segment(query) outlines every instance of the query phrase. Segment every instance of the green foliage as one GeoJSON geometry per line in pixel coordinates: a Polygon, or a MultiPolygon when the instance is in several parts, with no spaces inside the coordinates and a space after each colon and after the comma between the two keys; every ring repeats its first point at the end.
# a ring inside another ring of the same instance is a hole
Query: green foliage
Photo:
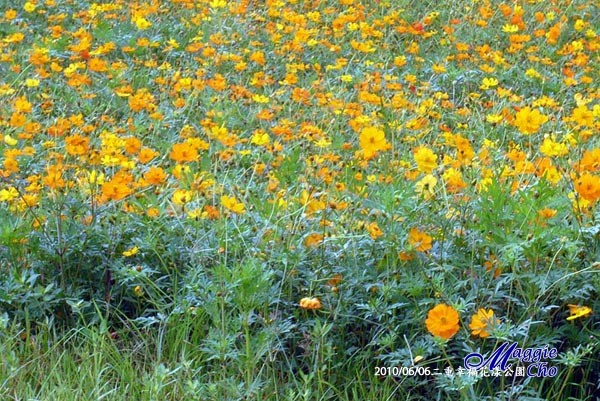
{"type": "Polygon", "coordinates": [[[165,400],[188,399],[251,400],[496,400],[593,399],[599,392],[600,178],[598,67],[598,5],[591,1],[504,3],[495,0],[474,2],[302,1],[187,1],[103,2],[51,1],[0,2],[0,400],[165,400]],[[557,348],[556,377],[478,377],[455,374],[470,352],[489,356],[506,341],[524,348],[557,348]],[[438,325],[457,329],[450,334],[429,325],[431,311],[442,304],[459,316],[455,324],[442,319],[438,325]],[[475,327],[482,311],[493,316],[478,333],[475,327]],[[398,374],[377,374],[379,368],[395,369],[398,374]]]}

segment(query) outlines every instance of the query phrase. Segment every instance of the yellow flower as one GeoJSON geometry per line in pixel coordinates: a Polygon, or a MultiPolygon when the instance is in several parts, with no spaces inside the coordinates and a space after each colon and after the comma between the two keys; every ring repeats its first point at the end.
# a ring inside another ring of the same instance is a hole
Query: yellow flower
{"type": "Polygon", "coordinates": [[[253,95],[252,99],[254,102],[264,104],[269,102],[269,97],[263,95],[257,94],[255,95],[253,95]]]}
{"type": "Polygon", "coordinates": [[[25,85],[28,87],[35,87],[39,86],[39,80],[37,79],[26,79],[25,81],[25,85]]]}
{"type": "Polygon", "coordinates": [[[434,189],[437,183],[437,180],[434,175],[428,174],[415,184],[415,192],[419,195],[426,199],[429,199],[433,197],[435,193],[434,189]]]}
{"type": "Polygon", "coordinates": [[[582,306],[578,305],[569,304],[567,305],[569,308],[570,316],[565,319],[570,320],[568,321],[572,320],[590,315],[591,315],[592,311],[592,309],[586,306],[582,306]]]}
{"type": "Polygon", "coordinates": [[[36,7],[35,3],[29,2],[29,1],[24,4],[23,9],[27,12],[33,12],[36,8],[36,7]]]}
{"type": "Polygon", "coordinates": [[[172,198],[173,203],[180,206],[184,205],[192,200],[193,196],[193,195],[192,191],[183,189],[178,189],[173,193],[172,198]]]}
{"type": "Polygon", "coordinates": [[[496,87],[498,85],[498,81],[497,79],[492,77],[493,78],[484,78],[480,87],[481,90],[485,90],[496,87]]]}
{"type": "Polygon", "coordinates": [[[227,209],[228,210],[233,212],[237,214],[242,214],[245,212],[245,208],[243,203],[237,201],[237,198],[224,195],[220,197],[221,203],[221,205],[227,209]]]}
{"type": "Polygon", "coordinates": [[[594,116],[593,112],[588,109],[583,103],[573,110],[572,114],[570,119],[580,126],[592,126],[594,121],[594,116]]]}
{"type": "Polygon", "coordinates": [[[122,253],[123,256],[128,257],[133,256],[139,252],[139,248],[136,246],[134,246],[134,247],[127,250],[123,252],[122,253]]]}
{"type": "Polygon", "coordinates": [[[143,17],[136,16],[133,20],[134,23],[139,30],[143,30],[147,29],[152,26],[152,25],[153,24],[143,17]]]}
{"type": "Polygon", "coordinates": [[[365,158],[369,159],[376,156],[379,151],[386,150],[390,147],[386,140],[384,131],[376,127],[366,127],[360,132],[359,139],[359,143],[362,150],[364,154],[365,158]]]}
{"type": "Polygon", "coordinates": [[[32,111],[32,105],[27,99],[24,95],[14,100],[14,111],[21,113],[28,113],[32,111]]]}
{"type": "Polygon", "coordinates": [[[419,171],[427,174],[431,173],[437,166],[437,155],[433,151],[426,147],[420,146],[414,150],[414,157],[417,167],[419,171]]]}
{"type": "Polygon", "coordinates": [[[471,323],[468,325],[472,332],[472,335],[482,337],[480,338],[485,338],[489,336],[489,330],[497,323],[497,319],[494,317],[494,313],[492,309],[488,309],[480,308],[477,312],[472,318],[471,323]]]}
{"type": "Polygon", "coordinates": [[[519,130],[521,132],[525,134],[532,134],[537,132],[541,126],[543,124],[548,121],[548,117],[540,113],[537,109],[533,110],[529,107],[525,107],[516,113],[514,124],[519,130]]]}
{"type": "Polygon", "coordinates": [[[0,190],[0,201],[10,201],[18,197],[19,195],[18,191],[13,187],[9,187],[8,189],[4,189],[0,190]]]}
{"type": "Polygon", "coordinates": [[[313,310],[319,309],[323,306],[322,305],[319,299],[315,297],[306,297],[301,299],[299,303],[300,307],[304,309],[313,310]]]}
{"type": "Polygon", "coordinates": [[[135,287],[134,288],[134,294],[138,297],[144,296],[143,295],[144,293],[142,287],[138,285],[135,287]]]}
{"type": "Polygon", "coordinates": [[[224,8],[227,6],[227,2],[224,0],[212,0],[210,3],[210,7],[213,8],[224,8]]]}
{"type": "Polygon", "coordinates": [[[519,27],[517,25],[509,24],[505,24],[502,29],[504,33],[514,33],[519,31],[519,27]]]}
{"type": "Polygon", "coordinates": [[[525,75],[530,78],[539,79],[543,78],[542,77],[540,73],[538,71],[533,68],[530,68],[526,70],[525,75]]]}
{"type": "Polygon", "coordinates": [[[270,143],[270,138],[268,133],[264,131],[259,129],[254,132],[251,138],[251,144],[256,144],[254,145],[262,146],[266,145],[270,143]]]}
{"type": "Polygon", "coordinates": [[[18,142],[19,141],[7,134],[5,135],[4,136],[4,142],[9,146],[13,146],[17,145],[18,142]]]}
{"type": "Polygon", "coordinates": [[[563,156],[568,154],[568,147],[563,143],[555,142],[552,138],[546,137],[540,147],[540,152],[546,156],[550,157],[557,156],[563,156]]]}
{"type": "Polygon", "coordinates": [[[446,69],[444,65],[442,64],[434,64],[432,67],[432,71],[439,74],[446,72],[446,69]]]}
{"type": "Polygon", "coordinates": [[[457,333],[459,329],[459,315],[457,311],[449,305],[443,304],[437,305],[429,311],[425,322],[427,329],[432,335],[445,339],[449,339],[457,333]]]}

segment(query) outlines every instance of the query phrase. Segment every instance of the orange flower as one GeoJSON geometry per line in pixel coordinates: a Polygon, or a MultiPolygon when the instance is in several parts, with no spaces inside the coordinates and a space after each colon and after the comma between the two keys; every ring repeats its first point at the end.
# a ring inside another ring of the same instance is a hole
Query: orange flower
{"type": "Polygon", "coordinates": [[[123,199],[131,194],[132,190],[123,182],[117,179],[113,179],[113,180],[106,182],[102,185],[102,199],[105,201],[112,200],[117,201],[123,199]]]}
{"type": "Polygon", "coordinates": [[[65,138],[66,148],[67,153],[71,155],[85,155],[88,151],[89,142],[89,138],[76,134],[65,138]]]}
{"type": "Polygon", "coordinates": [[[152,112],[156,107],[153,103],[155,99],[153,95],[145,88],[137,91],[134,95],[129,97],[128,102],[130,107],[132,111],[137,112],[144,110],[152,112]]]}
{"type": "Polygon", "coordinates": [[[484,308],[480,308],[477,312],[472,318],[471,323],[468,325],[472,332],[472,335],[482,337],[480,338],[485,338],[489,336],[488,330],[496,324],[497,324],[497,320],[494,316],[494,313],[492,309],[485,310],[484,308]]]}
{"type": "Polygon", "coordinates": [[[99,58],[90,58],[88,61],[88,66],[89,70],[96,72],[105,72],[109,70],[105,61],[99,58]]]}
{"type": "Polygon", "coordinates": [[[422,252],[426,252],[432,248],[432,237],[425,233],[420,231],[416,227],[410,228],[408,239],[409,244],[416,250],[422,252]]]}
{"type": "Polygon", "coordinates": [[[378,226],[376,222],[373,222],[366,225],[366,228],[370,235],[372,239],[376,240],[382,236],[383,236],[383,233],[379,226],[378,226]]]}
{"type": "Polygon", "coordinates": [[[322,305],[319,299],[315,297],[306,297],[301,299],[299,303],[300,307],[304,309],[313,310],[319,309],[323,306],[322,305]]]}
{"type": "Polygon", "coordinates": [[[171,159],[179,163],[190,162],[197,160],[198,156],[198,152],[196,148],[187,143],[179,143],[173,145],[172,149],[169,155],[171,159]]]}
{"type": "Polygon", "coordinates": [[[449,168],[448,170],[444,172],[442,176],[446,184],[447,190],[450,193],[458,192],[466,187],[467,185],[462,178],[462,173],[458,170],[453,168],[449,168]]]}
{"type": "Polygon", "coordinates": [[[538,211],[538,216],[541,218],[545,219],[549,219],[555,216],[557,212],[557,210],[548,208],[545,208],[538,211]]]}
{"type": "Polygon", "coordinates": [[[144,174],[144,178],[148,184],[154,185],[158,185],[162,183],[166,180],[167,176],[163,169],[160,167],[152,167],[144,174]]]}
{"type": "Polygon", "coordinates": [[[140,150],[139,156],[138,154],[138,159],[140,163],[145,164],[147,163],[159,155],[159,153],[150,148],[145,147],[140,150]]]}
{"type": "Polygon", "coordinates": [[[548,121],[548,117],[540,113],[537,109],[533,110],[529,107],[525,107],[518,112],[515,117],[514,125],[519,129],[519,131],[527,135],[536,133],[540,129],[541,125],[548,121]]]}
{"type": "Polygon", "coordinates": [[[502,270],[499,264],[498,260],[495,255],[490,255],[490,257],[483,264],[487,273],[493,271],[493,276],[495,279],[499,277],[502,272],[502,270]]]}
{"type": "Polygon", "coordinates": [[[63,188],[66,184],[65,180],[62,178],[63,166],[59,165],[52,165],[47,168],[47,175],[44,177],[43,182],[47,187],[54,189],[63,188]]]}
{"type": "Polygon", "coordinates": [[[140,151],[142,144],[140,140],[138,138],[134,137],[130,137],[125,139],[125,151],[129,154],[136,154],[140,151]]]}
{"type": "Polygon", "coordinates": [[[324,238],[323,234],[317,233],[311,233],[306,237],[304,241],[304,245],[307,247],[316,247],[322,243],[324,238]]]}
{"type": "Polygon", "coordinates": [[[594,202],[600,198],[600,177],[587,173],[585,173],[576,180],[575,185],[575,189],[579,194],[582,198],[590,202],[594,202]]]}
{"type": "Polygon", "coordinates": [[[207,218],[211,220],[214,220],[218,218],[220,214],[218,209],[215,207],[210,205],[206,205],[204,208],[204,212],[202,213],[205,213],[207,218]]]}
{"type": "Polygon", "coordinates": [[[433,335],[445,339],[449,339],[457,333],[459,329],[459,314],[453,307],[444,304],[437,305],[429,311],[425,323],[428,331],[433,335]]]}
{"type": "Polygon", "coordinates": [[[160,215],[160,211],[158,208],[154,207],[151,207],[146,210],[146,215],[150,217],[157,217],[160,215]]]}
{"type": "Polygon", "coordinates": [[[586,171],[591,172],[600,171],[600,148],[595,148],[591,150],[587,150],[584,152],[579,164],[579,171],[586,171]]]}

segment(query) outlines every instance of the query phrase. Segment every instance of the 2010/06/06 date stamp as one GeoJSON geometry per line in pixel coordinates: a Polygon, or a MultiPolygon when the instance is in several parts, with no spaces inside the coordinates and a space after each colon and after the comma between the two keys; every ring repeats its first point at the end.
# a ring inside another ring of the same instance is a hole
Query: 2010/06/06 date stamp
{"type": "Polygon", "coordinates": [[[444,375],[448,377],[459,376],[494,377],[498,377],[502,376],[509,377],[515,376],[519,377],[531,376],[531,372],[523,367],[517,367],[515,372],[510,368],[503,371],[499,368],[491,369],[466,369],[462,367],[455,368],[448,367],[441,371],[437,368],[433,369],[429,367],[403,367],[396,366],[392,367],[375,367],[374,375],[377,377],[419,377],[444,375]]]}
{"type": "Polygon", "coordinates": [[[375,367],[375,376],[385,377],[394,376],[392,377],[411,376],[428,376],[440,374],[439,373],[438,369],[433,370],[429,367],[417,366],[419,367],[406,367],[394,366],[392,367],[389,366],[385,367],[375,367]]]}

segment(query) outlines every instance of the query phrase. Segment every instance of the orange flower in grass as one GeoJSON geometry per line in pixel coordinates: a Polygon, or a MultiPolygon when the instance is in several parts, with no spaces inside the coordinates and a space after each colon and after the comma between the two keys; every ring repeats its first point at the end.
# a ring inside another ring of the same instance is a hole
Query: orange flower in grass
{"type": "Polygon", "coordinates": [[[424,232],[420,231],[415,227],[410,229],[408,239],[409,244],[416,250],[422,252],[426,252],[432,248],[432,237],[424,232]]]}
{"type": "Polygon", "coordinates": [[[445,339],[449,339],[457,333],[459,329],[459,314],[453,307],[444,304],[437,305],[429,311],[425,322],[427,329],[432,335],[445,339]]]}
{"type": "Polygon", "coordinates": [[[596,201],[600,198],[600,177],[587,173],[585,173],[578,178],[575,182],[575,189],[580,196],[587,201],[592,202],[592,203],[596,201]]]}
{"type": "Polygon", "coordinates": [[[579,171],[584,172],[584,171],[591,172],[595,172],[600,171],[600,148],[595,148],[590,150],[586,150],[583,154],[579,163],[577,167],[579,171]]]}
{"type": "Polygon", "coordinates": [[[144,174],[144,178],[148,184],[153,185],[158,185],[163,183],[167,179],[167,175],[161,167],[152,167],[144,174]]]}
{"type": "Polygon", "coordinates": [[[76,134],[75,135],[69,136],[65,138],[66,148],[67,153],[71,155],[84,155],[88,152],[89,148],[89,138],[76,134]]]}
{"type": "Polygon", "coordinates": [[[198,150],[188,143],[179,143],[173,145],[172,149],[169,155],[171,159],[179,163],[190,162],[196,161],[198,157],[198,150]]]}
{"type": "Polygon", "coordinates": [[[307,247],[316,247],[320,245],[323,241],[324,237],[323,234],[317,233],[311,233],[306,237],[304,241],[304,245],[307,247]]]}
{"type": "Polygon", "coordinates": [[[471,322],[469,326],[474,336],[478,336],[482,338],[485,338],[489,336],[489,331],[497,322],[492,309],[488,309],[480,308],[477,312],[472,318],[471,322]]]}
{"type": "Polygon", "coordinates": [[[61,165],[52,165],[47,167],[47,173],[42,180],[44,184],[48,187],[52,189],[57,189],[65,187],[66,183],[63,178],[62,174],[64,167],[61,165]]]}
{"type": "Polygon", "coordinates": [[[375,221],[366,225],[366,228],[369,233],[370,237],[374,240],[376,240],[382,236],[383,236],[383,232],[375,221]]]}
{"type": "Polygon", "coordinates": [[[299,304],[301,308],[309,310],[314,310],[319,309],[323,306],[322,305],[319,299],[315,297],[305,297],[300,300],[299,304]]]}
{"type": "Polygon", "coordinates": [[[105,201],[111,200],[116,201],[121,200],[130,195],[133,191],[128,187],[126,183],[122,182],[123,181],[113,179],[113,180],[106,182],[102,185],[102,200],[105,201]]]}
{"type": "Polygon", "coordinates": [[[139,159],[140,163],[145,164],[149,162],[153,159],[159,155],[159,153],[150,148],[145,147],[140,150],[138,157],[138,161],[139,159]]]}

